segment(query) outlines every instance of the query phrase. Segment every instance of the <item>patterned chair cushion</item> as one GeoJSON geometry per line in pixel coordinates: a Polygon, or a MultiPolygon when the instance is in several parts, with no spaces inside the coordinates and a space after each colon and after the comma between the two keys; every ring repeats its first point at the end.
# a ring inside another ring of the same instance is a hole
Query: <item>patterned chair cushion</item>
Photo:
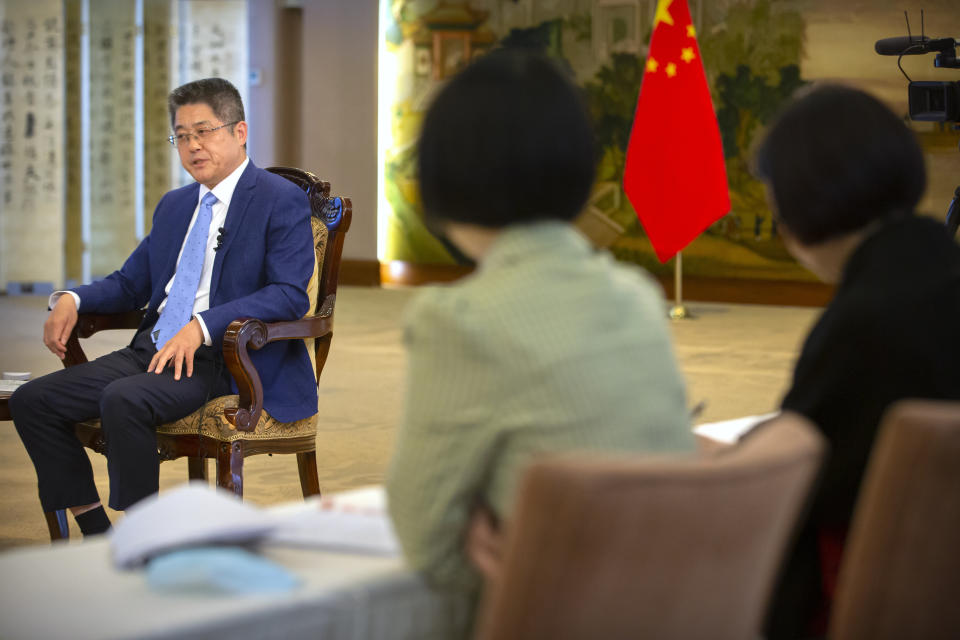
{"type": "Polygon", "coordinates": [[[199,433],[197,422],[202,411],[203,418],[199,428],[201,434],[227,443],[238,439],[249,440],[272,439],[281,439],[315,435],[317,427],[317,415],[293,422],[287,423],[278,422],[264,410],[254,431],[250,432],[237,431],[224,417],[224,408],[230,406],[237,407],[238,395],[228,395],[213,399],[200,409],[177,421],[165,424],[158,428],[158,434],[171,435],[186,435],[199,433]]]}
{"type": "MultiPolygon", "coordinates": [[[[249,440],[284,439],[315,435],[317,427],[317,414],[298,421],[287,423],[279,422],[263,410],[257,426],[253,432],[238,431],[224,417],[224,408],[229,406],[237,407],[238,395],[229,395],[216,398],[210,401],[203,407],[179,420],[159,426],[156,433],[166,435],[186,435],[199,434],[224,442],[231,442],[238,439],[249,440]],[[197,422],[203,412],[202,423],[198,426],[197,422]]],[[[95,419],[80,423],[89,427],[99,429],[100,421],[95,419]]]]}

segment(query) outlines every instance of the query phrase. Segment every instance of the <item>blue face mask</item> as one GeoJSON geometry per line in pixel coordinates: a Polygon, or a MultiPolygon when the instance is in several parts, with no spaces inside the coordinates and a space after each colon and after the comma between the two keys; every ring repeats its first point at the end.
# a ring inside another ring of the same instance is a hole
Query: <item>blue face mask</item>
{"type": "Polygon", "coordinates": [[[292,590],[302,582],[300,578],[286,569],[247,550],[237,547],[210,546],[176,550],[156,556],[149,561],[146,570],[147,584],[154,590],[180,593],[237,594],[262,593],[277,593],[292,590]]]}

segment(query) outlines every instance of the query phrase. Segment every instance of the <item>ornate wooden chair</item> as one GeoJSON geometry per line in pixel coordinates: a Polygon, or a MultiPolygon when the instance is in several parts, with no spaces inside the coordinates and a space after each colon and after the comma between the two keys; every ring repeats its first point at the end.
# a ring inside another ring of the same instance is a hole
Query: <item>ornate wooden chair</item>
{"type": "MultiPolygon", "coordinates": [[[[315,272],[310,284],[311,311],[304,318],[295,321],[266,323],[254,318],[236,320],[229,325],[223,340],[223,353],[226,364],[238,387],[239,393],[213,399],[195,412],[175,422],[159,426],[157,433],[158,454],[162,461],[188,456],[188,475],[190,479],[207,479],[207,458],[216,458],[216,485],[243,496],[243,461],[246,456],[264,453],[296,453],[303,497],[320,493],[315,450],[317,415],[292,423],[279,423],[263,409],[263,390],[261,380],[247,353],[277,340],[304,339],[313,361],[318,382],[328,354],[333,333],[333,316],[344,236],[351,224],[352,208],[350,198],[330,197],[330,185],[309,172],[294,168],[276,167],[267,169],[295,183],[306,192],[310,200],[316,260],[315,272]]],[[[136,311],[122,314],[81,314],[67,345],[65,367],[88,361],[78,340],[108,329],[137,329],[144,312],[136,311]]],[[[98,419],[76,424],[76,435],[85,446],[102,454],[106,451],[98,419]]],[[[67,538],[69,533],[65,509],[45,513],[52,540],[67,538]]]]}

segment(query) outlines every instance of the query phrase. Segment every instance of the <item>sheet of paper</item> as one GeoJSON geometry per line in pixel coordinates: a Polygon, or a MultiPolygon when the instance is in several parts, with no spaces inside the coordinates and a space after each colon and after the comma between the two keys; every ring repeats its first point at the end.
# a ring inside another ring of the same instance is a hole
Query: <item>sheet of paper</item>
{"type": "Polygon", "coordinates": [[[780,412],[773,412],[765,414],[746,416],[734,419],[697,425],[693,428],[694,434],[725,444],[733,444],[758,424],[776,416],[780,412]]]}
{"type": "Polygon", "coordinates": [[[384,555],[399,555],[399,546],[387,512],[387,502],[384,488],[378,485],[298,502],[279,505],[268,510],[277,526],[267,536],[266,541],[277,544],[318,548],[384,555]]]}

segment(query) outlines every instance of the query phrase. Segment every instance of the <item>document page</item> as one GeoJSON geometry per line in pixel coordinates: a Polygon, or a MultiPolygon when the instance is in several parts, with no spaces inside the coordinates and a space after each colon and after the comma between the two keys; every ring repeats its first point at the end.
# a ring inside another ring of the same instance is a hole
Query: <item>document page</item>
{"type": "Polygon", "coordinates": [[[273,507],[269,511],[277,526],[268,535],[266,541],[278,544],[319,548],[385,555],[399,555],[399,546],[387,512],[387,501],[384,486],[377,485],[273,507]]]}
{"type": "Polygon", "coordinates": [[[758,424],[778,415],[778,411],[765,414],[746,416],[734,419],[697,425],[693,430],[696,435],[724,444],[733,444],[758,424]]]}

